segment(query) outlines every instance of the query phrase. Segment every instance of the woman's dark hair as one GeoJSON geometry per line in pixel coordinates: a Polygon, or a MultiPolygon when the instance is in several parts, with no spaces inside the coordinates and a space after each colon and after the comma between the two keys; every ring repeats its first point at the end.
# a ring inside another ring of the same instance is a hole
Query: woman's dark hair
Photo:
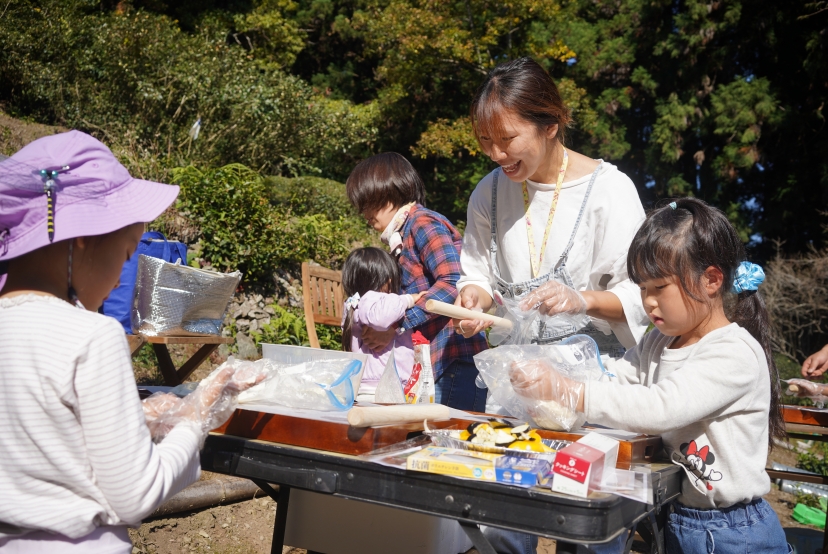
{"type": "Polygon", "coordinates": [[[771,351],[769,317],[762,297],[758,291],[744,291],[735,296],[730,289],[740,263],[746,259],[745,248],[737,233],[723,212],[695,198],[683,198],[652,211],[636,234],[628,251],[627,266],[629,276],[634,283],[677,276],[685,295],[699,302],[705,301],[698,295],[700,278],[710,266],[718,268],[724,276],[723,285],[720,291],[728,319],[746,329],[762,345],[770,374],[771,391],[769,421],[769,442],[772,449],[774,439],[787,440],[780,405],[780,388],[778,372],[771,351]]]}
{"type": "Polygon", "coordinates": [[[558,89],[551,77],[539,64],[530,58],[524,57],[497,66],[490,73],[478,89],[471,105],[470,114],[475,135],[479,142],[481,135],[498,136],[502,135],[504,110],[513,112],[523,119],[535,125],[539,132],[544,132],[548,126],[558,124],[557,140],[565,144],[565,128],[571,124],[570,112],[563,102],[558,89]]]}
{"type": "MultiPolygon", "coordinates": [[[[387,286],[387,292],[396,294],[400,292],[401,282],[401,269],[396,260],[388,253],[380,248],[372,247],[364,247],[353,250],[346,259],[342,271],[342,284],[344,293],[348,297],[358,294],[363,295],[370,291],[380,291],[387,286]]],[[[351,308],[347,308],[343,324],[342,343],[344,351],[351,351],[352,328],[352,314],[351,308]]]]}
{"type": "Polygon", "coordinates": [[[363,214],[384,208],[390,203],[395,207],[400,207],[413,201],[425,206],[425,186],[418,173],[406,158],[394,151],[375,155],[358,163],[346,180],[346,192],[350,201],[357,211],[363,214]]]}

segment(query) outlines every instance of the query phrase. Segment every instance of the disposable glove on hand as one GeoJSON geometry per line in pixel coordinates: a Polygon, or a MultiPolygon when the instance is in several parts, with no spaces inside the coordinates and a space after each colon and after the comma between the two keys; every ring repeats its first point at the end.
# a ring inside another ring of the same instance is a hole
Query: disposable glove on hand
{"type": "Polygon", "coordinates": [[[828,396],[828,386],[803,379],[791,379],[787,381],[788,387],[786,394],[795,396],[811,398],[828,396]]]}
{"type": "Polygon", "coordinates": [[[582,406],[582,398],[585,387],[583,383],[570,379],[559,373],[549,361],[542,359],[537,359],[519,362],[513,362],[509,374],[513,389],[520,395],[528,399],[544,401],[553,401],[573,412],[583,411],[582,406]]]}
{"type": "MultiPolygon", "coordinates": [[[[144,401],[144,414],[156,415],[152,419],[148,416],[147,423],[153,440],[159,442],[177,425],[181,423],[192,425],[200,431],[203,440],[209,431],[218,427],[227,421],[236,407],[238,394],[260,382],[266,377],[265,365],[258,363],[231,359],[202,380],[194,391],[183,398],[174,401],[170,398],[159,398],[160,395],[153,395],[144,401]]],[[[167,397],[174,395],[163,395],[167,397]]]]}
{"type": "Polygon", "coordinates": [[[587,307],[586,301],[580,293],[572,288],[556,281],[548,281],[524,297],[520,303],[520,308],[524,311],[537,308],[541,314],[550,316],[561,313],[566,313],[572,315],[581,315],[586,313],[587,307]]]}
{"type": "Polygon", "coordinates": [[[153,422],[162,414],[168,411],[178,404],[181,399],[174,394],[157,392],[153,394],[142,401],[142,406],[147,423],[153,422]]]}

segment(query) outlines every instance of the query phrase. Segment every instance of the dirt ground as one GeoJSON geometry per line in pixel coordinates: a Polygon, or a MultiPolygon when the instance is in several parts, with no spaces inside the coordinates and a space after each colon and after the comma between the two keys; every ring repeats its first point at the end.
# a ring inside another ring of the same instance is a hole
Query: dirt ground
{"type": "MultiPolygon", "coordinates": [[[[224,506],[147,521],[138,529],[129,531],[134,546],[132,554],[174,554],[191,552],[195,553],[232,554],[269,554],[276,508],[276,503],[267,496],[224,506]]],[[[537,554],[555,554],[554,541],[542,538],[537,554]]],[[[285,546],[282,554],[306,554],[306,550],[285,546]]],[[[477,550],[473,549],[466,554],[477,554],[477,550]]]]}

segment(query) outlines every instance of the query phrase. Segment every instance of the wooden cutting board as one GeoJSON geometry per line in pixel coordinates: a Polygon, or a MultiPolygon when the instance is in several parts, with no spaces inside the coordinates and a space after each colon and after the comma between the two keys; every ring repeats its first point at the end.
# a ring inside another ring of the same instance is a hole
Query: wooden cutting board
{"type": "MultiPolygon", "coordinates": [[[[423,424],[419,423],[363,428],[352,427],[346,424],[238,409],[225,424],[213,432],[241,437],[352,455],[360,455],[401,442],[418,435],[423,432],[423,424]]],[[[642,435],[620,442],[617,467],[627,469],[631,463],[649,463],[656,459],[662,448],[661,438],[642,435]]],[[[472,421],[458,419],[429,422],[429,429],[465,429],[472,421]]],[[[542,438],[575,441],[585,434],[539,430],[542,438]]]]}

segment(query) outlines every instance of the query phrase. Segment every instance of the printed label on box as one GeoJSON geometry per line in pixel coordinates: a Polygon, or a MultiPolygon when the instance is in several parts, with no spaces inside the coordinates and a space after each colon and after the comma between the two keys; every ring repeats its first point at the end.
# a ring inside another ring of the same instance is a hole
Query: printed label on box
{"type": "Polygon", "coordinates": [[[554,472],[580,483],[585,483],[590,469],[591,462],[568,455],[559,452],[556,458],[554,472]]]}

